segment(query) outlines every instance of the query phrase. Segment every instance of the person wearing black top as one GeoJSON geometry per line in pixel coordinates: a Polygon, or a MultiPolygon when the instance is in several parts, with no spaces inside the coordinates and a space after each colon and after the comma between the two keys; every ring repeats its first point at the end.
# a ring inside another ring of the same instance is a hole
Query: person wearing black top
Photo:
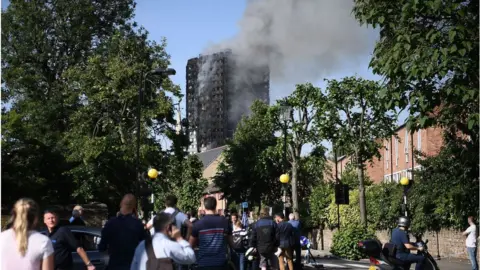
{"type": "Polygon", "coordinates": [[[55,212],[51,210],[47,210],[44,214],[44,222],[48,230],[48,236],[51,240],[54,248],[54,252],[55,270],[68,270],[73,269],[73,263],[72,252],[77,252],[84,262],[88,270],[95,270],[95,266],[90,262],[88,256],[84,250],[79,244],[70,230],[66,227],[62,227],[58,226],[58,216],[55,212]]]}
{"type": "Polygon", "coordinates": [[[99,251],[108,251],[109,257],[108,269],[119,270],[129,270],[134,256],[135,250],[140,242],[144,240],[148,232],[149,231],[144,230],[144,224],[135,216],[136,210],[136,200],[135,196],[131,194],[127,194],[123,198],[120,205],[120,215],[109,220],[102,229],[100,242],[98,246],[99,251]]]}

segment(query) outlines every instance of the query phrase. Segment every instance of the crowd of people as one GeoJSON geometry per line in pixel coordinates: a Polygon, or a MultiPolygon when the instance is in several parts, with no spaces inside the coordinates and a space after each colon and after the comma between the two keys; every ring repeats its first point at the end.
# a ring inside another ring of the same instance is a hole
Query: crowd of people
{"type": "MultiPolygon", "coordinates": [[[[215,198],[207,196],[204,200],[205,212],[199,220],[184,213],[177,208],[177,198],[171,195],[166,197],[165,208],[145,224],[137,217],[137,201],[134,195],[126,194],[121,201],[120,210],[116,216],[108,220],[103,227],[98,247],[98,251],[108,253],[109,257],[107,269],[124,270],[179,269],[205,269],[212,270],[235,269],[239,270],[254,269],[290,269],[301,269],[300,224],[292,213],[289,217],[290,221],[286,221],[282,212],[271,217],[268,207],[260,210],[260,220],[247,226],[241,222],[236,212],[227,217],[216,214],[217,202],[215,198]],[[297,258],[294,266],[294,253],[297,258]]],[[[1,269],[50,270],[65,270],[73,268],[72,252],[77,252],[88,270],[96,269],[81,244],[74,236],[68,227],[60,225],[58,213],[50,209],[43,212],[43,221],[47,230],[42,234],[36,230],[40,224],[41,213],[38,204],[33,200],[24,198],[17,201],[12,211],[12,215],[7,229],[0,234],[1,250],[1,269]]],[[[69,221],[71,225],[85,225],[82,215],[84,209],[80,206],[76,206],[69,221]]]]}

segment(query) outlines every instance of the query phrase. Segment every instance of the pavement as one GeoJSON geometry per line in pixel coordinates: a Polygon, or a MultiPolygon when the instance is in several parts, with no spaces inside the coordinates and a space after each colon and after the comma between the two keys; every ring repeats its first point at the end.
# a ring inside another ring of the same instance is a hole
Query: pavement
{"type": "MultiPolygon", "coordinates": [[[[326,251],[318,250],[311,250],[311,252],[316,262],[317,263],[305,264],[304,269],[369,269],[370,264],[368,259],[361,260],[357,261],[353,261],[340,258],[333,256],[330,252],[326,251]],[[320,268],[320,265],[323,265],[323,268],[320,268]]],[[[438,267],[442,270],[468,270],[472,269],[470,264],[468,260],[452,259],[442,259],[440,260],[436,260],[438,267]]],[[[306,252],[302,251],[303,256],[306,252]]],[[[414,265],[413,265],[411,269],[414,269],[414,265]]]]}

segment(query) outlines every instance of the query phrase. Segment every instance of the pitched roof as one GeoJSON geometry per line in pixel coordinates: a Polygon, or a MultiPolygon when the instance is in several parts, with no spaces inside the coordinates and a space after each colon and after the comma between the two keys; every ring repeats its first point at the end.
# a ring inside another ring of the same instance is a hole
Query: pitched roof
{"type": "Polygon", "coordinates": [[[212,162],[216,160],[227,146],[222,146],[203,152],[195,154],[199,157],[203,165],[203,170],[205,170],[212,162]]]}

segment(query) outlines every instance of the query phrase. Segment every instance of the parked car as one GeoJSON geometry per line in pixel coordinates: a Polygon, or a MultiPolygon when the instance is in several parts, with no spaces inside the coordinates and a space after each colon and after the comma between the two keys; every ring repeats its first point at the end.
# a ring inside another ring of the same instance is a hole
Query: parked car
{"type": "MultiPolygon", "coordinates": [[[[86,252],[91,262],[96,268],[98,270],[104,270],[108,264],[109,257],[106,253],[98,251],[98,244],[100,243],[101,235],[101,228],[80,226],[71,226],[67,225],[77,240],[86,252]]],[[[72,252],[74,266],[73,270],[85,270],[85,265],[80,257],[77,252],[72,252]]],[[[43,234],[47,236],[48,231],[45,227],[39,231],[43,234]]]]}

